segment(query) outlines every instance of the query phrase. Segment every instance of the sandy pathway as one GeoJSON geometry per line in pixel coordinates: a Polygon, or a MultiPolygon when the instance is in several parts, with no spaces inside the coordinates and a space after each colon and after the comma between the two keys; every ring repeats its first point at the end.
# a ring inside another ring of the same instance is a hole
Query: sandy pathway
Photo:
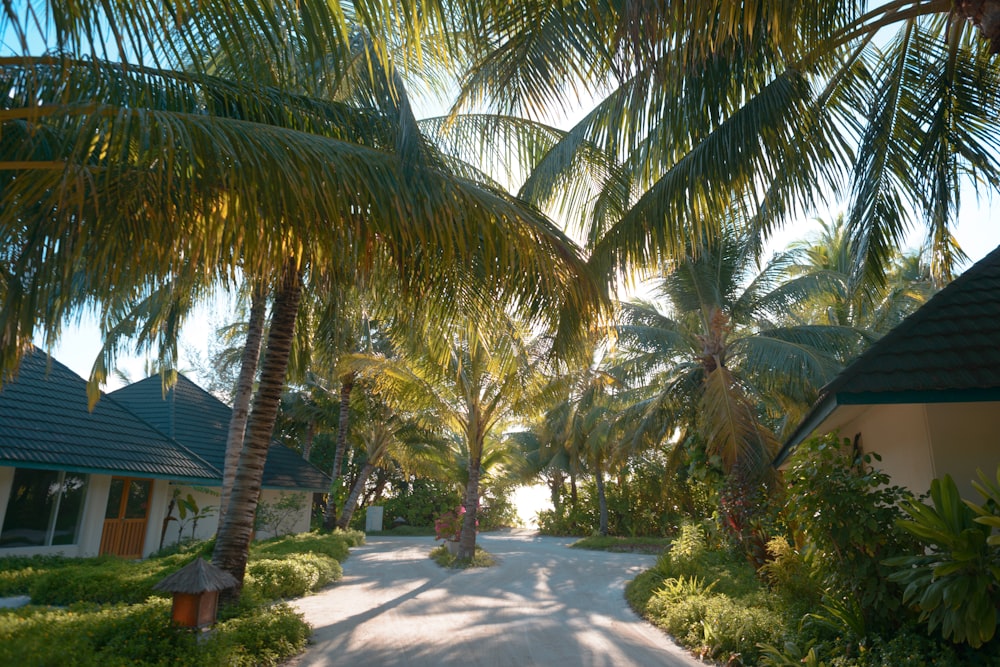
{"type": "Polygon", "coordinates": [[[344,563],[345,579],[321,593],[298,600],[295,605],[315,628],[312,646],[293,665],[300,667],[346,666],[437,667],[451,665],[478,667],[578,666],[593,667],[704,665],[677,648],[665,635],[641,620],[629,609],[623,597],[624,583],[656,562],[653,556],[572,550],[566,547],[572,540],[537,536],[525,531],[480,535],[480,544],[497,558],[497,567],[459,571],[442,569],[427,557],[434,544],[432,537],[373,537],[344,563]]]}

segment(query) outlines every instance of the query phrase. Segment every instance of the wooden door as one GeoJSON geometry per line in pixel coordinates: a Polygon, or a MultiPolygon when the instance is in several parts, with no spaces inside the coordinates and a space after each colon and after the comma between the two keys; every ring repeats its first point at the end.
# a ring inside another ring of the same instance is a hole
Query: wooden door
{"type": "Polygon", "coordinates": [[[142,558],[149,510],[149,501],[152,489],[152,480],[126,477],[112,477],[106,510],[100,548],[100,555],[111,554],[126,558],[142,558]]]}

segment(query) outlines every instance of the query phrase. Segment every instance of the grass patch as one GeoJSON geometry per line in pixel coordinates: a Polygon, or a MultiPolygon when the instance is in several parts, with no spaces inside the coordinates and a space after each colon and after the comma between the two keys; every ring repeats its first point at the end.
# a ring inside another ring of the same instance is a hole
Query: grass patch
{"type": "Polygon", "coordinates": [[[595,535],[581,539],[571,544],[571,548],[613,552],[656,554],[662,554],[670,548],[672,540],[668,538],[642,537],[624,537],[595,535]]]}
{"type": "Polygon", "coordinates": [[[455,569],[462,569],[488,567],[496,565],[493,556],[477,545],[472,559],[460,559],[450,553],[445,545],[443,544],[430,551],[430,556],[437,564],[443,567],[455,569]]]}
{"type": "Polygon", "coordinates": [[[366,534],[370,536],[433,536],[436,534],[433,526],[426,527],[422,526],[401,525],[390,530],[376,531],[371,531],[366,534]]]}
{"type": "Polygon", "coordinates": [[[738,655],[743,664],[756,664],[762,654],[759,644],[781,645],[797,625],[799,617],[780,595],[768,590],[751,566],[737,556],[728,552],[705,549],[684,550],[680,548],[674,558],[669,552],[661,556],[654,568],[639,575],[626,586],[625,597],[635,611],[672,635],[676,641],[700,657],[724,661],[738,655]]]}

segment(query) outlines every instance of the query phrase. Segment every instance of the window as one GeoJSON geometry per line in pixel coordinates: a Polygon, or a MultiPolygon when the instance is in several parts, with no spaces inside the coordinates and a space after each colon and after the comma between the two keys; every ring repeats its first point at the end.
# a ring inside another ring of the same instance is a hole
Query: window
{"type": "Polygon", "coordinates": [[[86,475],[56,471],[16,469],[0,536],[0,548],[77,544],[78,540],[87,481],[86,475]]]}

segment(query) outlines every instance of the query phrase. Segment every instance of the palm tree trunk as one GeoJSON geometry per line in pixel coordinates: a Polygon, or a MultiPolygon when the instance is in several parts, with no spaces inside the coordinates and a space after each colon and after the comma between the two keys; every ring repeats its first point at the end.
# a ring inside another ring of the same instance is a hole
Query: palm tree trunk
{"type": "MultiPolygon", "coordinates": [[[[457,557],[461,559],[471,559],[475,555],[477,518],[479,499],[479,487],[481,460],[481,455],[469,456],[468,481],[465,497],[465,512],[459,546],[459,551],[457,557]]],[[[481,443],[476,451],[482,452],[482,447],[481,443]]]]}
{"type": "Polygon", "coordinates": [[[289,261],[275,295],[267,344],[261,371],[260,382],[249,419],[246,441],[237,469],[225,522],[220,527],[213,555],[213,564],[230,573],[236,578],[238,585],[223,592],[222,601],[227,603],[238,601],[241,592],[261,487],[264,464],[271,439],[285,382],[302,288],[302,273],[295,261],[289,261]]]}
{"type": "Polygon", "coordinates": [[[605,485],[602,467],[599,462],[596,466],[595,474],[597,491],[599,503],[599,531],[602,536],[608,535],[608,509],[605,491],[605,485]]]}
{"type": "Polygon", "coordinates": [[[308,461],[311,454],[311,450],[315,434],[316,420],[310,419],[307,424],[302,453],[302,458],[308,461]]]}
{"type": "Polygon", "coordinates": [[[369,505],[378,503],[380,501],[386,485],[388,481],[388,474],[384,469],[380,468],[380,470],[375,488],[368,503],[369,505]]]}
{"type": "Polygon", "coordinates": [[[348,497],[345,502],[341,515],[336,524],[339,529],[347,529],[351,520],[358,503],[358,499],[364,487],[375,468],[372,463],[366,461],[348,497]]]}
{"type": "Polygon", "coordinates": [[[564,478],[561,471],[555,469],[549,479],[550,496],[557,517],[561,515],[562,498],[563,484],[564,478]]]}
{"type": "Polygon", "coordinates": [[[990,54],[1000,53],[1000,0],[955,0],[954,5],[954,12],[960,16],[970,21],[979,28],[981,36],[990,42],[990,54]]]}
{"type": "Polygon", "coordinates": [[[356,373],[352,371],[343,376],[341,384],[337,442],[331,476],[332,482],[324,517],[324,530],[333,530],[336,513],[336,502],[337,492],[340,487],[337,483],[341,473],[344,455],[346,448],[349,419],[350,398],[356,377],[356,373]]]}
{"type": "Polygon", "coordinates": [[[218,522],[220,529],[224,522],[230,496],[243,446],[251,399],[253,392],[253,383],[258,367],[266,308],[266,290],[261,284],[253,286],[246,338],[241,358],[241,363],[227,436],[227,440],[223,474],[223,483],[220,495],[218,522]]]}

